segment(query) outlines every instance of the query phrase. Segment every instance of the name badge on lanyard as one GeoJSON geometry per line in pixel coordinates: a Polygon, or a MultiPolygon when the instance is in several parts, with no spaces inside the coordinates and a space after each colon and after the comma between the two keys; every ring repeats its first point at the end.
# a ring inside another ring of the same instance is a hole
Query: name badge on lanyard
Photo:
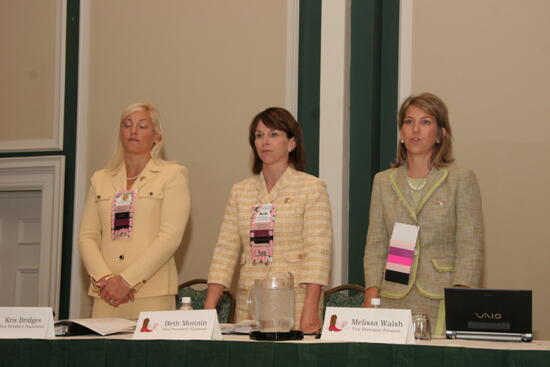
{"type": "Polygon", "coordinates": [[[124,238],[130,238],[133,231],[133,219],[135,208],[135,201],[137,194],[137,190],[128,190],[126,191],[120,191],[115,194],[112,205],[112,219],[111,234],[113,240],[124,238]]]}
{"type": "Polygon", "coordinates": [[[400,223],[395,223],[389,245],[388,252],[385,275],[385,280],[403,284],[408,284],[412,266],[414,262],[416,244],[419,231],[419,227],[417,226],[400,223]]]}
{"type": "Polygon", "coordinates": [[[252,207],[252,214],[250,232],[250,257],[253,263],[271,263],[273,255],[273,236],[276,208],[276,204],[257,204],[252,207]]]}

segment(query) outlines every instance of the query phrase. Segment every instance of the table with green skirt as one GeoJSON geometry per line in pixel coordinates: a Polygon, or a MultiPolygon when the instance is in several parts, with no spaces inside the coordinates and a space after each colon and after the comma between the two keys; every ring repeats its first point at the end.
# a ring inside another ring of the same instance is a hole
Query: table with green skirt
{"type": "Polygon", "coordinates": [[[296,366],[359,367],[373,366],[378,367],[390,366],[395,367],[444,366],[448,367],[533,366],[550,367],[550,342],[536,341],[529,343],[516,343],[446,340],[441,339],[409,345],[341,342],[324,342],[309,337],[299,342],[252,342],[245,336],[224,336],[224,341],[131,340],[131,335],[98,338],[6,339],[0,339],[0,366],[91,366],[95,367],[112,366],[189,366],[288,367],[296,366]]]}

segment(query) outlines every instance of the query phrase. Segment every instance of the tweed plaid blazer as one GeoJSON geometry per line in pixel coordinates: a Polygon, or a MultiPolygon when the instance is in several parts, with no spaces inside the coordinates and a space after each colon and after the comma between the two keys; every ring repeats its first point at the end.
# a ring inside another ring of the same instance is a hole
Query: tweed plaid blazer
{"type": "Polygon", "coordinates": [[[366,287],[379,286],[382,296],[397,299],[404,298],[414,285],[425,296],[432,299],[443,299],[444,288],[459,285],[477,288],[480,284],[484,240],[482,206],[480,192],[476,177],[473,171],[453,165],[440,169],[431,169],[418,208],[414,209],[407,182],[407,168],[403,166],[378,173],[374,179],[371,201],[369,223],[364,260],[364,266],[366,287]],[[394,224],[397,222],[420,226],[412,270],[408,285],[401,284],[384,280],[385,267],[388,247],[394,224]]]}
{"type": "Polygon", "coordinates": [[[332,238],[331,210],[328,196],[324,182],[317,178],[289,167],[268,194],[263,173],[241,181],[233,186],[226,209],[209,271],[208,282],[222,284],[229,289],[237,264],[240,264],[239,288],[242,293],[250,288],[256,279],[263,279],[269,271],[288,271],[294,274],[295,284],[314,283],[326,286],[329,280],[332,238]],[[250,262],[250,233],[252,206],[262,203],[276,203],[276,217],[274,231],[273,261],[270,265],[250,262]]]}

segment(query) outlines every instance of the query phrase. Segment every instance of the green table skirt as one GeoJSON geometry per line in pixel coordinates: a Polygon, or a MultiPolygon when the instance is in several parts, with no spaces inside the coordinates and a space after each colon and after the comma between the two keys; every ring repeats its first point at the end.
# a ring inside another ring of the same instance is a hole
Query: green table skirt
{"type": "Polygon", "coordinates": [[[0,340],[0,366],[50,366],[54,367],[71,366],[115,367],[130,366],[202,366],[223,367],[227,366],[252,367],[305,367],[312,366],[342,367],[391,366],[395,367],[444,366],[470,367],[509,366],[517,367],[530,366],[550,367],[550,351],[500,350],[410,345],[377,344],[365,343],[291,343],[216,341],[142,341],[107,339],[69,340],[42,340],[21,339],[17,340],[0,340]]]}

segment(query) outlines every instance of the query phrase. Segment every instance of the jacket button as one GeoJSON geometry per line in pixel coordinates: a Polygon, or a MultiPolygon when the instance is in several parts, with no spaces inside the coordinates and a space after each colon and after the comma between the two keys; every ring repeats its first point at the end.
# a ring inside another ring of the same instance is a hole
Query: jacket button
{"type": "Polygon", "coordinates": [[[97,195],[97,199],[100,199],[102,197],[99,195],[97,195]]]}
{"type": "Polygon", "coordinates": [[[118,256],[119,260],[123,261],[125,257],[123,256],[125,255],[120,255],[118,256]]]}
{"type": "Polygon", "coordinates": [[[152,196],[153,196],[153,192],[149,192],[149,195],[152,196]]]}

